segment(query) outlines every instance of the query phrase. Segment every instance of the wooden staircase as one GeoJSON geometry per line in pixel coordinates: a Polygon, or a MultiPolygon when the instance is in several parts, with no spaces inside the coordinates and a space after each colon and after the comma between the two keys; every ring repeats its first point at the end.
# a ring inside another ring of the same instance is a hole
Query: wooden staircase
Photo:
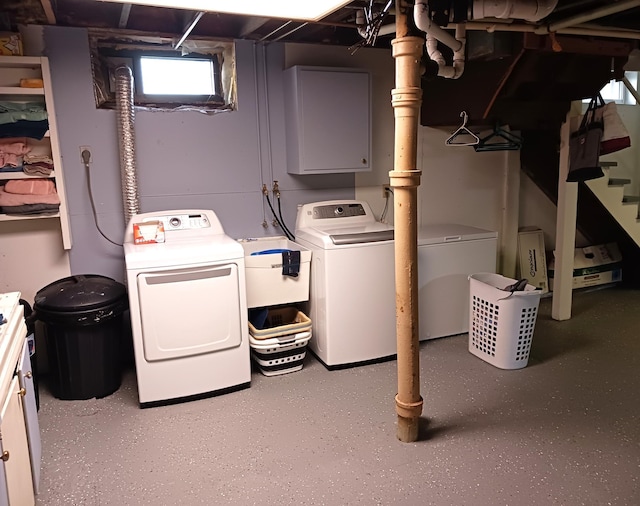
{"type": "MultiPolygon", "coordinates": [[[[604,177],[584,183],[579,183],[578,190],[577,227],[592,245],[617,242],[623,258],[623,284],[635,288],[640,288],[640,224],[638,217],[640,197],[625,194],[625,188],[631,181],[612,177],[610,171],[612,162],[602,162],[604,177]]],[[[558,190],[559,132],[546,130],[530,130],[522,132],[525,139],[521,153],[521,168],[553,203],[557,204],[558,190]]]]}
{"type": "Polygon", "coordinates": [[[630,179],[610,177],[610,167],[615,166],[610,163],[603,162],[604,177],[592,180],[586,182],[586,185],[634,242],[640,247],[640,196],[625,194],[625,187],[631,183],[630,179]]]}

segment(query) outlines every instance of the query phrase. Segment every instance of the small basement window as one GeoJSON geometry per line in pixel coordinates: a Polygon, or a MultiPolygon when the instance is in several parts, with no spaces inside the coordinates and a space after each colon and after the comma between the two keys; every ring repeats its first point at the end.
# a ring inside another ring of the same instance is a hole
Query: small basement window
{"type": "Polygon", "coordinates": [[[202,41],[190,44],[191,51],[183,53],[173,50],[172,45],[162,40],[153,40],[153,44],[149,44],[148,38],[138,43],[98,39],[93,40],[92,49],[92,65],[96,103],[98,108],[116,108],[116,69],[124,64],[132,70],[134,85],[134,102],[137,107],[153,110],[195,110],[207,113],[235,109],[235,73],[233,43],[218,41],[202,41]]]}
{"type": "Polygon", "coordinates": [[[219,66],[215,56],[211,59],[175,57],[149,56],[142,55],[138,61],[140,70],[139,75],[141,82],[141,93],[145,96],[157,95],[170,97],[189,96],[199,96],[203,97],[222,96],[221,89],[219,66]]]}
{"type": "MultiPolygon", "coordinates": [[[[616,104],[627,105],[635,105],[636,102],[634,96],[631,94],[622,81],[611,80],[599,91],[605,102],[616,102],[616,104]]],[[[638,83],[638,71],[626,71],[625,76],[633,87],[637,89],[638,83]]],[[[588,98],[582,100],[582,102],[588,104],[592,99],[588,98]]]]}

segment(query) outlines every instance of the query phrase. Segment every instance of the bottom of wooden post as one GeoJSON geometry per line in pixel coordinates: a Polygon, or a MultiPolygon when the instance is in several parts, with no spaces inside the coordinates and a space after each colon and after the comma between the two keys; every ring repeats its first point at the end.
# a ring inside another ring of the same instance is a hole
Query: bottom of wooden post
{"type": "Polygon", "coordinates": [[[411,418],[407,418],[399,416],[397,418],[397,438],[402,442],[408,443],[409,442],[414,442],[418,440],[419,426],[419,417],[411,418]]]}

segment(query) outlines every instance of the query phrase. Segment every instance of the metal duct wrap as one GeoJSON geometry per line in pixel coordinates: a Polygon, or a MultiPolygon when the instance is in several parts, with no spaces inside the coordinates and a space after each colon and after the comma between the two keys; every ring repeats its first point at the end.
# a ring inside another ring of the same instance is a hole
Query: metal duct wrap
{"type": "Polygon", "coordinates": [[[138,189],[137,182],[135,156],[134,113],[134,87],[132,71],[128,66],[118,66],[115,72],[115,89],[120,160],[125,226],[129,223],[131,217],[139,213],[138,189]]]}

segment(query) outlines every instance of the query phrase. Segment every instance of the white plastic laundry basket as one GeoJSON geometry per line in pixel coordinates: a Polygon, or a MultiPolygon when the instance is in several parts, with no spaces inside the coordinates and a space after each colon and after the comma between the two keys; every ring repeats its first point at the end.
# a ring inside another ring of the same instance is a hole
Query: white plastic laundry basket
{"type": "Polygon", "coordinates": [[[470,306],[469,351],[490,364],[502,369],[518,369],[527,366],[537,315],[541,292],[528,283],[523,291],[510,292],[502,290],[517,281],[494,273],[478,273],[469,276],[470,286],[470,306]]]}

